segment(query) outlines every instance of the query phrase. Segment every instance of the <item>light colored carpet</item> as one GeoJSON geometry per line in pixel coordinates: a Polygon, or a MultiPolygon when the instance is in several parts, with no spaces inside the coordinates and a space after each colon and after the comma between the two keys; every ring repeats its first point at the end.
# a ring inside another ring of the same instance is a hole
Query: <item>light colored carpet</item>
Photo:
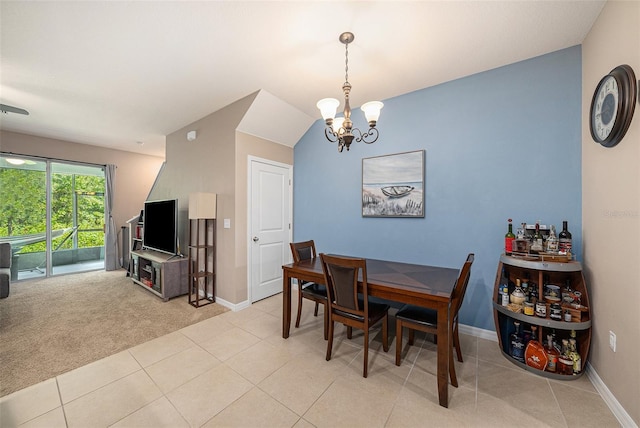
{"type": "Polygon", "coordinates": [[[198,308],[189,305],[187,296],[180,296],[166,302],[131,281],[122,269],[113,272],[96,271],[43,279],[12,283],[9,297],[0,301],[0,397],[139,344],[227,311],[225,307],[215,303],[198,308]]]}

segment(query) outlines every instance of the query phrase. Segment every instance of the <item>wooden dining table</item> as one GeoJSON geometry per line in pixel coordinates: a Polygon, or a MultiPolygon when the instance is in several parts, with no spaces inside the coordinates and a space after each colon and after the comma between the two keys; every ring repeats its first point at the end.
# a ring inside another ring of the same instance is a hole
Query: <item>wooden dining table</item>
{"type": "MultiPolygon", "coordinates": [[[[444,407],[448,407],[449,352],[452,333],[449,328],[449,302],[459,273],[458,269],[371,259],[366,259],[367,267],[367,278],[369,294],[379,298],[433,309],[437,311],[437,376],[439,404],[444,407]]],[[[291,320],[291,283],[293,278],[324,284],[324,277],[320,257],[289,264],[283,266],[283,316],[282,335],[285,339],[289,337],[291,320]]]]}

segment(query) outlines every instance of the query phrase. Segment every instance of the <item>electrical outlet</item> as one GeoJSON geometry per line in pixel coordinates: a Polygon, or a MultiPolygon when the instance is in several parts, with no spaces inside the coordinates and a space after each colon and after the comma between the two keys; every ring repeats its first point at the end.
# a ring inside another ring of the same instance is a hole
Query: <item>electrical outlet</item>
{"type": "Polygon", "coordinates": [[[614,332],[610,331],[609,332],[609,345],[613,352],[616,352],[616,336],[614,332]]]}

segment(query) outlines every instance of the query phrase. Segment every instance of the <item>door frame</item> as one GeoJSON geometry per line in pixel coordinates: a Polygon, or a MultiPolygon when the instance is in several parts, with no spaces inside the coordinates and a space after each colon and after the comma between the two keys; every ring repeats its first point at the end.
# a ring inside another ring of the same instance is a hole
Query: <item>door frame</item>
{"type": "MultiPolygon", "coordinates": [[[[252,286],[253,280],[252,275],[252,253],[251,249],[252,219],[252,194],[253,190],[252,181],[252,162],[258,162],[287,169],[289,174],[289,206],[287,210],[289,221],[289,226],[288,241],[292,243],[293,223],[293,165],[280,162],[251,155],[247,156],[247,229],[246,233],[247,263],[247,301],[248,305],[253,305],[252,294],[252,286]]],[[[292,257],[289,251],[288,263],[292,262],[292,257]]]]}

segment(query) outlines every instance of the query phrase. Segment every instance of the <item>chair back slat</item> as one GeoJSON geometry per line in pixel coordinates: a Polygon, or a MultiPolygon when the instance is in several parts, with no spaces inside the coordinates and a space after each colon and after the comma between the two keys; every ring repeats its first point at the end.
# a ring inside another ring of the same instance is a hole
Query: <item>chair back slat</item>
{"type": "Polygon", "coordinates": [[[362,293],[365,297],[368,292],[367,288],[366,261],[365,259],[339,257],[321,254],[323,268],[325,275],[329,302],[339,309],[361,317],[366,312],[368,304],[367,299],[358,299],[358,280],[361,275],[362,281],[362,293]]]}
{"type": "Polygon", "coordinates": [[[469,282],[471,266],[474,260],[474,254],[470,252],[461,270],[455,285],[450,302],[451,318],[450,318],[452,323],[457,318],[458,312],[462,304],[468,283],[469,282]]]}
{"type": "Polygon", "coordinates": [[[302,260],[308,260],[316,257],[316,253],[315,244],[313,240],[294,243],[290,243],[290,247],[293,255],[294,262],[298,262],[302,260]]]}

